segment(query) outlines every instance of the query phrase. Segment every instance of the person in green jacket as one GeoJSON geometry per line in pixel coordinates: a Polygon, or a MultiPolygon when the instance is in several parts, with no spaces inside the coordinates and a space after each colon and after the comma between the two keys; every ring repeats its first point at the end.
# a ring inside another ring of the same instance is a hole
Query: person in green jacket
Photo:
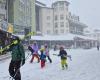
{"type": "Polygon", "coordinates": [[[14,37],[13,42],[13,44],[11,45],[9,50],[13,53],[11,53],[12,58],[9,66],[9,73],[11,77],[15,80],[21,80],[21,78],[20,67],[25,64],[25,54],[23,45],[20,43],[20,39],[18,37],[14,37]]]}

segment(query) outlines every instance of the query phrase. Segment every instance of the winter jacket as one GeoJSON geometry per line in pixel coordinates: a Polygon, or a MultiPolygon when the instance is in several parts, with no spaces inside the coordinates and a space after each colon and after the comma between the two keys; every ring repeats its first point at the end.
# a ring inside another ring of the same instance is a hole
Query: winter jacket
{"type": "Polygon", "coordinates": [[[45,48],[45,52],[46,56],[49,56],[49,49],[47,48],[45,48]]]}
{"type": "Polygon", "coordinates": [[[44,49],[40,49],[41,54],[40,57],[41,60],[45,60],[46,59],[46,55],[44,49]]]}
{"type": "Polygon", "coordinates": [[[10,49],[10,51],[12,51],[11,57],[12,55],[12,61],[17,61],[22,60],[20,61],[25,60],[25,53],[24,48],[20,43],[16,45],[13,45],[10,49]]]}
{"type": "Polygon", "coordinates": [[[38,52],[38,45],[33,45],[31,46],[34,52],[33,53],[33,54],[37,54],[38,52]]]}
{"type": "Polygon", "coordinates": [[[61,58],[62,59],[67,59],[67,52],[64,50],[60,50],[58,57],[59,55],[61,58]]]}

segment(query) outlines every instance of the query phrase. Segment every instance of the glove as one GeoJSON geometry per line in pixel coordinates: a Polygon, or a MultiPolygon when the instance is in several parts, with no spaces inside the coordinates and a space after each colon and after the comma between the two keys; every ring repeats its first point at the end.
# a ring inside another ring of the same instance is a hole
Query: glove
{"type": "Polygon", "coordinates": [[[25,63],[25,59],[23,59],[22,62],[22,67],[25,63]]]}

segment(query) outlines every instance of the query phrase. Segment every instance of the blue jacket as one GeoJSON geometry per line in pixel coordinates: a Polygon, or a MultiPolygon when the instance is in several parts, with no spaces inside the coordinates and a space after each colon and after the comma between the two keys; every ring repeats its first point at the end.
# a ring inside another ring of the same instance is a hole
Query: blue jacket
{"type": "Polygon", "coordinates": [[[43,60],[47,59],[46,58],[46,54],[43,52],[45,51],[41,51],[40,59],[43,60]]]}

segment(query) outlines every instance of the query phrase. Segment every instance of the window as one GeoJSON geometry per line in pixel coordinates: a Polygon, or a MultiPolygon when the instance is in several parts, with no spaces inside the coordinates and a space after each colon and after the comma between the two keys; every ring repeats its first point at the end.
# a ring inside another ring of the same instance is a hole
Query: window
{"type": "Polygon", "coordinates": [[[66,22],[66,26],[68,29],[68,22],[66,22]]]}
{"type": "Polygon", "coordinates": [[[55,7],[54,9],[55,13],[58,9],[59,8],[55,7]]]}
{"type": "Polygon", "coordinates": [[[60,2],[59,6],[59,10],[62,10],[60,11],[64,10],[64,2],[60,2]]]}
{"type": "Polygon", "coordinates": [[[61,29],[61,33],[64,33],[64,29],[61,29]]]}
{"type": "Polygon", "coordinates": [[[64,2],[60,2],[59,5],[60,6],[64,6],[64,2]]]}
{"type": "Polygon", "coordinates": [[[24,5],[22,2],[19,2],[19,10],[22,11],[23,11],[25,6],[24,5]]]}
{"type": "Polygon", "coordinates": [[[58,16],[56,14],[55,16],[55,20],[58,20],[58,16]]]}
{"type": "Polygon", "coordinates": [[[6,5],[2,3],[3,4],[0,4],[1,9],[5,9],[5,7],[6,5]]]}
{"type": "Polygon", "coordinates": [[[59,7],[59,10],[63,11],[64,9],[64,7],[59,7]]]}
{"type": "Polygon", "coordinates": [[[66,15],[66,20],[68,20],[68,15],[66,15]]]}
{"type": "Polygon", "coordinates": [[[60,15],[60,20],[63,20],[64,19],[64,15],[60,15]]]}
{"type": "Polygon", "coordinates": [[[47,27],[50,27],[51,24],[49,23],[47,23],[47,27]]]}
{"type": "Polygon", "coordinates": [[[64,27],[64,22],[60,22],[60,27],[64,27]]]}
{"type": "Polygon", "coordinates": [[[55,34],[58,34],[58,30],[55,30],[55,34]]]}
{"type": "Polygon", "coordinates": [[[55,26],[55,28],[58,28],[58,23],[56,21],[55,26]]]}
{"type": "Polygon", "coordinates": [[[50,34],[51,33],[50,30],[47,30],[47,34],[50,34]]]}
{"type": "Polygon", "coordinates": [[[50,20],[50,16],[47,16],[47,20],[50,20]]]}

